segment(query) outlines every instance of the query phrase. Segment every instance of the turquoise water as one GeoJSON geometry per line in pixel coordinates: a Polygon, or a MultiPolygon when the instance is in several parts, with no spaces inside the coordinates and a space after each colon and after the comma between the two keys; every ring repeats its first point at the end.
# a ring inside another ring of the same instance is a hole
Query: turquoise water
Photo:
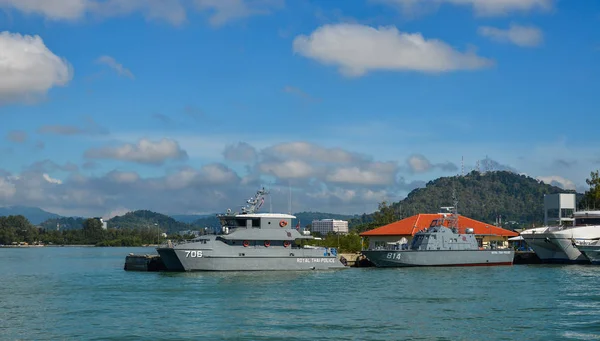
{"type": "Polygon", "coordinates": [[[394,269],[350,268],[342,271],[242,273],[153,273],[127,272],[122,269],[127,253],[154,253],[153,248],[64,248],[0,249],[0,339],[5,340],[387,340],[600,340],[600,266],[575,266],[519,265],[504,267],[431,268],[394,269]]]}

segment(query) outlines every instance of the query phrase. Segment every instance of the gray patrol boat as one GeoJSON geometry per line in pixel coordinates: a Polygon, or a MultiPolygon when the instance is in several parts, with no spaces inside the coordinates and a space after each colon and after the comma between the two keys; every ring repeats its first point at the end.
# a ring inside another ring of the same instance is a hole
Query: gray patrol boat
{"type": "Polygon", "coordinates": [[[472,228],[466,228],[465,233],[460,235],[458,228],[458,214],[455,207],[444,207],[449,213],[443,213],[441,218],[433,220],[429,227],[418,232],[414,236],[410,245],[406,244],[394,243],[381,249],[362,250],[362,254],[377,267],[441,266],[480,266],[503,265],[513,265],[514,249],[488,249],[480,248],[476,239],[472,228]]]}
{"type": "Polygon", "coordinates": [[[310,232],[305,230],[300,231],[300,225],[292,226],[293,215],[274,213],[256,213],[264,203],[265,196],[269,193],[263,188],[257,192],[255,197],[250,198],[239,214],[228,209],[226,214],[217,215],[222,227],[211,234],[203,235],[192,240],[176,243],[170,241],[156,249],[168,271],[236,271],[259,270],[307,270],[340,269],[345,268],[338,257],[336,249],[303,245],[302,241],[314,239],[310,232]]]}

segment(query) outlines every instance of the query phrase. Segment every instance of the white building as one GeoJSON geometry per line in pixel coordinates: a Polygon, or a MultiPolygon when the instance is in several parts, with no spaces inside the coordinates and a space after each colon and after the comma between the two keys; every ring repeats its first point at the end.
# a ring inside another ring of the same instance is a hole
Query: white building
{"type": "Polygon", "coordinates": [[[348,233],[348,222],[343,220],[327,219],[320,220],[312,220],[311,231],[314,232],[318,232],[322,234],[322,235],[326,235],[331,232],[336,233],[340,233],[344,234],[348,233]]]}
{"type": "Polygon", "coordinates": [[[576,194],[572,193],[561,193],[557,194],[550,194],[544,195],[544,225],[548,226],[565,225],[571,225],[573,221],[573,213],[576,207],[576,194]]]}

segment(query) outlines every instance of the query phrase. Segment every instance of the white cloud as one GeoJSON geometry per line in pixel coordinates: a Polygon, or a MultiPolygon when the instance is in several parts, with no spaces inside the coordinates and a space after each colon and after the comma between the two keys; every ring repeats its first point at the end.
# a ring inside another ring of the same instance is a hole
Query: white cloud
{"type": "Polygon", "coordinates": [[[453,163],[448,161],[441,163],[433,164],[424,156],[420,154],[413,154],[406,160],[409,170],[414,173],[424,173],[430,171],[434,169],[439,169],[446,172],[457,171],[458,167],[453,163]]]}
{"type": "Polygon", "coordinates": [[[308,36],[304,35],[297,36],[294,40],[293,45],[294,52],[325,64],[336,65],[340,67],[340,72],[348,76],[361,76],[370,71],[382,70],[397,71],[417,71],[435,73],[462,70],[473,70],[488,67],[494,63],[490,60],[479,56],[473,51],[461,52],[440,40],[432,39],[427,40],[419,33],[410,34],[401,32],[393,26],[376,28],[357,24],[337,24],[321,26],[308,36]]]}
{"type": "Polygon", "coordinates": [[[50,183],[55,184],[62,184],[62,182],[61,180],[50,177],[48,174],[45,173],[42,175],[44,179],[45,180],[50,183]]]}
{"type": "Polygon", "coordinates": [[[27,14],[40,14],[49,19],[58,20],[64,19],[69,20],[76,19],[82,16],[90,4],[90,0],[0,0],[0,8],[14,8],[27,14]]]}
{"type": "Polygon", "coordinates": [[[121,64],[116,61],[113,57],[105,55],[103,55],[97,59],[97,63],[98,63],[106,65],[117,72],[118,75],[127,77],[131,79],[135,78],[132,72],[121,64]]]}
{"type": "Polygon", "coordinates": [[[363,167],[356,166],[350,167],[344,167],[336,169],[328,175],[327,174],[326,180],[334,183],[342,183],[358,185],[393,185],[395,182],[396,175],[398,168],[394,162],[375,162],[363,167]]]}
{"type": "Polygon", "coordinates": [[[265,173],[271,174],[282,179],[291,179],[308,178],[315,175],[315,170],[312,166],[307,163],[303,161],[295,160],[287,160],[289,161],[275,162],[266,162],[259,165],[260,170],[265,173]]]}
{"type": "Polygon", "coordinates": [[[132,211],[132,210],[125,208],[116,208],[118,209],[111,210],[103,215],[101,219],[108,220],[114,217],[119,216],[125,215],[127,213],[132,211]]]}
{"type": "Polygon", "coordinates": [[[138,174],[134,172],[128,172],[116,171],[117,170],[109,172],[106,176],[107,178],[108,179],[117,183],[133,183],[137,182],[140,178],[138,174]]]}
{"type": "Polygon", "coordinates": [[[368,159],[364,156],[356,153],[351,153],[340,148],[327,148],[308,142],[298,141],[300,142],[291,142],[278,144],[262,151],[265,155],[277,157],[290,158],[315,161],[334,163],[347,163],[360,161],[368,159]]]}
{"type": "Polygon", "coordinates": [[[510,24],[509,28],[505,29],[501,29],[487,26],[482,26],[478,28],[478,33],[482,36],[490,38],[492,40],[499,42],[508,42],[523,47],[535,47],[540,45],[543,41],[543,33],[539,28],[532,26],[523,26],[515,24],[510,24]]]}
{"type": "Polygon", "coordinates": [[[210,24],[214,26],[221,26],[231,21],[258,15],[266,15],[277,9],[282,8],[284,4],[284,0],[195,0],[196,7],[202,11],[208,11],[212,13],[209,19],[210,24]]]}
{"type": "Polygon", "coordinates": [[[421,155],[413,155],[408,158],[407,162],[409,166],[410,170],[416,173],[420,173],[429,171],[432,167],[432,166],[428,159],[421,155]]]}
{"type": "Polygon", "coordinates": [[[0,8],[15,9],[27,14],[40,15],[51,20],[68,20],[72,21],[84,19],[89,16],[103,18],[118,17],[140,12],[148,20],[160,20],[175,25],[180,25],[187,21],[187,8],[192,7],[203,12],[210,12],[209,22],[213,26],[218,27],[232,21],[259,15],[267,15],[284,6],[284,0],[0,0],[0,8]]]}
{"type": "Polygon", "coordinates": [[[64,86],[72,79],[73,73],[71,66],[67,61],[57,56],[46,47],[42,39],[38,36],[23,35],[5,31],[0,33],[0,102],[29,101],[35,100],[45,95],[50,88],[57,86],[64,86]]]}
{"type": "Polygon", "coordinates": [[[252,162],[256,160],[258,156],[256,149],[252,146],[244,142],[240,142],[236,145],[230,145],[226,146],[225,151],[224,149],[223,155],[226,160],[246,162],[252,162]]]}
{"type": "Polygon", "coordinates": [[[549,176],[540,176],[536,177],[536,179],[550,185],[556,186],[567,190],[575,190],[576,186],[574,182],[570,180],[560,176],[556,175],[551,175],[549,176]]]}
{"type": "Polygon", "coordinates": [[[472,7],[478,16],[494,16],[505,15],[514,12],[528,12],[534,10],[538,10],[547,11],[553,9],[554,0],[371,0],[374,2],[384,3],[399,6],[405,11],[413,12],[423,6],[438,6],[442,4],[449,4],[461,6],[468,6],[472,7]]]}
{"type": "Polygon", "coordinates": [[[104,17],[112,17],[125,15],[140,11],[148,20],[157,19],[164,20],[176,25],[184,22],[186,18],[186,12],[180,0],[67,0],[0,0],[0,8],[10,8],[18,10],[27,14],[41,15],[50,20],[75,20],[82,19],[89,14],[104,17]]]}
{"type": "Polygon", "coordinates": [[[10,178],[0,177],[0,198],[7,200],[16,194],[16,187],[10,178]]]}
{"type": "Polygon", "coordinates": [[[89,158],[106,159],[113,159],[140,163],[160,165],[169,160],[183,160],[188,158],[187,153],[181,149],[179,145],[175,140],[164,138],[156,142],[146,139],[141,139],[135,144],[126,144],[116,147],[109,147],[93,148],[86,151],[85,156],[89,158]]]}

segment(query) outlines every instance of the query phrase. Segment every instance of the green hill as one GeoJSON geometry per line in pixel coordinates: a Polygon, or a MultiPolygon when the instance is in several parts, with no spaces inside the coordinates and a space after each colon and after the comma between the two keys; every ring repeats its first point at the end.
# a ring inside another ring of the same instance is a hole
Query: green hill
{"type": "Polygon", "coordinates": [[[168,215],[177,221],[190,224],[200,219],[213,217],[215,215],[207,215],[203,214],[203,215],[192,214],[188,215],[182,214],[175,214],[177,215],[170,214],[172,215],[168,215]]]}
{"type": "Polygon", "coordinates": [[[573,192],[565,190],[555,186],[549,185],[527,176],[507,171],[498,171],[483,173],[474,171],[464,176],[443,177],[429,182],[426,187],[413,190],[405,199],[389,205],[385,203],[380,204],[380,211],[351,220],[352,225],[362,231],[386,224],[406,217],[421,213],[436,213],[444,206],[453,206],[452,193],[456,191],[459,213],[474,219],[494,224],[498,216],[502,217],[503,226],[507,228],[528,227],[534,224],[538,225],[543,223],[543,200],[545,194],[573,192]]]}
{"type": "Polygon", "coordinates": [[[108,220],[108,227],[111,228],[128,229],[151,228],[161,229],[159,230],[163,232],[170,233],[185,230],[195,229],[192,225],[178,221],[166,215],[146,210],[137,210],[139,211],[129,212],[124,215],[114,217],[108,220]]]}
{"type": "Polygon", "coordinates": [[[38,225],[47,230],[56,230],[57,228],[60,230],[65,230],[82,229],[85,218],[77,217],[62,217],[58,218],[54,218],[46,220],[38,225]]]}
{"type": "Polygon", "coordinates": [[[0,216],[17,216],[21,215],[25,217],[32,225],[37,225],[49,219],[58,218],[62,217],[60,215],[48,212],[42,209],[36,207],[18,206],[9,206],[5,207],[0,207],[0,216]]]}

